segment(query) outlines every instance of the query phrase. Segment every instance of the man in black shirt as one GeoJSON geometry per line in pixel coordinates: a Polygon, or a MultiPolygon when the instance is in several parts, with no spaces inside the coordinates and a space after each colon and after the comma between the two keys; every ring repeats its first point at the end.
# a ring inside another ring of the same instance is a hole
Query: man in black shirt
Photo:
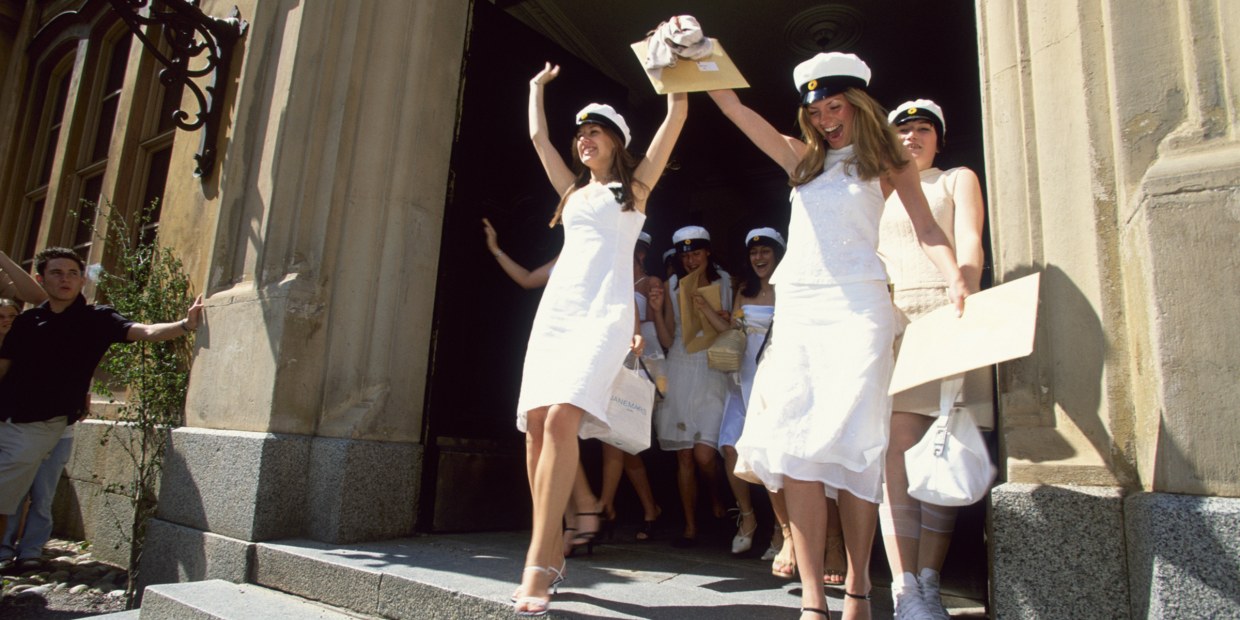
{"type": "Polygon", "coordinates": [[[46,302],[18,316],[0,349],[0,532],[5,527],[8,515],[15,513],[41,462],[55,446],[66,426],[83,417],[90,385],[95,368],[113,342],[164,341],[194,332],[202,319],[203,305],[201,297],[195,300],[182,321],[145,325],[128,320],[110,307],[87,304],[81,292],[85,282],[83,261],[69,248],[48,248],[36,256],[37,278],[49,297],[46,302]]]}

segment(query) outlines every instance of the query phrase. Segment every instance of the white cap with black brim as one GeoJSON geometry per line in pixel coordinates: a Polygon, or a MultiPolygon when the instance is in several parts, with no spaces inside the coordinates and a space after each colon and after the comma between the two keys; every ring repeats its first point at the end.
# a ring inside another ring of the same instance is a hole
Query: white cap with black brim
{"type": "Polygon", "coordinates": [[[794,82],[801,96],[801,104],[805,106],[822,99],[842,93],[850,88],[867,89],[871,76],[871,72],[867,64],[854,54],[831,52],[820,53],[798,65],[794,70],[794,82]]]}
{"type": "Polygon", "coordinates": [[[605,104],[591,103],[584,107],[576,116],[576,125],[580,126],[589,123],[597,124],[613,130],[623,138],[625,148],[630,144],[631,136],[628,126],[624,119],[612,106],[605,104]]]}

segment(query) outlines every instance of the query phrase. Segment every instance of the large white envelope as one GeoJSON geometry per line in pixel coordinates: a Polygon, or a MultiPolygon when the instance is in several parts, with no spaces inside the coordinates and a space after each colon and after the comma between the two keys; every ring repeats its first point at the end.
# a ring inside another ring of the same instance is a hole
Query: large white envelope
{"type": "Polygon", "coordinates": [[[949,305],[934,311],[908,325],[894,371],[889,393],[896,394],[909,388],[981,367],[1029,355],[1033,349],[1040,279],[1040,274],[1035,273],[967,297],[963,317],[957,317],[954,307],[949,305]]]}
{"type": "MultiPolygon", "coordinates": [[[[710,57],[699,60],[679,59],[675,66],[662,69],[657,77],[647,70],[647,76],[658,94],[746,88],[750,86],[715,38],[713,42],[713,51],[710,57]]],[[[640,62],[644,64],[647,53],[647,40],[632,43],[631,47],[640,62]]]]}

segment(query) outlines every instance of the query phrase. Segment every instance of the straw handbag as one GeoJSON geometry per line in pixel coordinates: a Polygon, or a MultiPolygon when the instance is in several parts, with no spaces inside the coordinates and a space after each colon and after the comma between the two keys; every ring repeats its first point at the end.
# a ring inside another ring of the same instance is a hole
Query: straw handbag
{"type": "Polygon", "coordinates": [[[742,359],[745,353],[747,339],[744,329],[729,329],[719,334],[707,351],[708,366],[713,369],[725,372],[734,372],[739,371],[742,359]]]}

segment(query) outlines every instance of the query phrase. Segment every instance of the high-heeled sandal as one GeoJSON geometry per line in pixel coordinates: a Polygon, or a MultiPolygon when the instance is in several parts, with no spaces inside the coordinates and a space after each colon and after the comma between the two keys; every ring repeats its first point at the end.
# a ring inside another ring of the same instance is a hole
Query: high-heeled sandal
{"type": "Polygon", "coordinates": [[[738,512],[737,523],[738,530],[732,541],[731,552],[734,555],[742,554],[748,551],[752,548],[753,537],[757,530],[758,525],[755,520],[754,527],[746,533],[742,530],[744,518],[754,514],[752,510],[745,512],[738,512]]]}
{"type": "Polygon", "coordinates": [[[586,546],[586,555],[592,555],[594,544],[599,535],[603,525],[602,518],[602,511],[599,512],[584,512],[576,514],[577,523],[581,524],[580,519],[583,517],[594,517],[598,520],[598,524],[593,530],[577,529],[577,535],[571,541],[571,548],[565,557],[573,557],[579,547],[586,546]]]}
{"type": "Polygon", "coordinates": [[[642,523],[638,528],[635,539],[639,542],[649,541],[653,535],[654,525],[661,515],[661,508],[656,505],[656,515],[654,519],[644,519],[642,523]]]}
{"type": "MultiPolygon", "coordinates": [[[[558,593],[558,586],[566,580],[565,574],[566,568],[566,560],[562,565],[560,569],[557,570],[551,567],[547,567],[550,571],[555,573],[555,576],[548,586],[549,590],[554,594],[558,593]]],[[[515,603],[523,596],[522,585],[519,584],[510,597],[510,602],[515,603]]],[[[528,567],[531,568],[538,568],[536,567],[528,567]]]]}
{"type": "MultiPolygon", "coordinates": [[[[845,584],[847,571],[846,559],[845,558],[844,568],[837,568],[838,565],[830,565],[824,562],[823,584],[829,586],[841,586],[845,584]]],[[[826,552],[826,557],[830,557],[833,552],[838,552],[846,558],[843,547],[843,536],[827,537],[826,552]]]]}
{"type": "Polygon", "coordinates": [[[518,596],[514,602],[514,614],[519,617],[541,617],[547,615],[550,609],[550,596],[558,593],[558,583],[563,581],[562,572],[553,567],[525,566],[522,573],[532,570],[546,574],[554,574],[558,576],[558,582],[555,577],[548,586],[548,596],[544,598],[524,595],[518,596]],[[516,609],[523,604],[527,605],[525,609],[516,609]],[[539,606],[531,610],[530,604],[539,606]]]}
{"type": "Polygon", "coordinates": [[[786,525],[780,527],[784,534],[784,542],[780,552],[774,559],[772,563],[771,571],[774,576],[786,579],[792,579],[796,577],[797,569],[795,555],[795,550],[792,543],[790,526],[786,525]],[[782,559],[783,551],[787,551],[788,559],[782,559]]]}

